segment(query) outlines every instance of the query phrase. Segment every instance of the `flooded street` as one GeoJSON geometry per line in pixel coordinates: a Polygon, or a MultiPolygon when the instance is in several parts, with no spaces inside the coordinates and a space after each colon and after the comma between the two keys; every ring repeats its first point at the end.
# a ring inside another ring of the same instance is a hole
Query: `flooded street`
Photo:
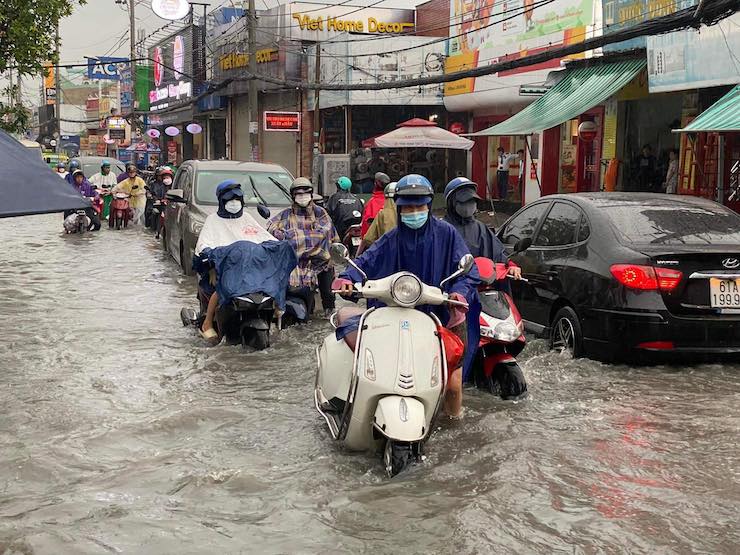
{"type": "Polygon", "coordinates": [[[282,333],[267,352],[248,354],[239,347],[206,348],[193,330],[180,326],[180,306],[194,304],[195,279],[184,277],[150,234],[134,230],[63,237],[60,215],[0,219],[1,260],[0,291],[0,553],[333,553],[337,552],[414,553],[594,553],[598,552],[737,553],[740,547],[740,366],[709,365],[693,368],[607,366],[585,360],[569,361],[547,352],[543,341],[530,343],[522,357],[531,397],[515,405],[467,390],[465,418],[457,422],[443,421],[427,446],[427,461],[395,479],[387,480],[378,457],[342,452],[334,445],[312,403],[316,343],[330,330],[326,319],[282,333]]]}

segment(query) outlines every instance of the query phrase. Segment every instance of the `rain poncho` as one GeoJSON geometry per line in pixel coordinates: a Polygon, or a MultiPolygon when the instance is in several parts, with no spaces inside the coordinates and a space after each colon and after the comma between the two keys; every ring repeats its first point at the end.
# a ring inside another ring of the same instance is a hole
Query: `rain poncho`
{"type": "Polygon", "coordinates": [[[363,238],[363,240],[369,244],[372,244],[389,231],[397,226],[398,217],[397,216],[397,209],[394,200],[386,197],[383,208],[376,216],[363,238]]]}
{"type": "MultiPolygon", "coordinates": [[[[473,217],[463,218],[455,209],[455,193],[448,198],[445,220],[453,226],[463,238],[474,257],[486,257],[496,262],[507,263],[503,245],[500,241],[487,226],[473,217]]],[[[467,316],[468,336],[468,346],[463,363],[463,380],[468,382],[473,362],[475,358],[480,339],[480,314],[482,308],[477,294],[469,302],[469,308],[467,316]]],[[[508,289],[508,283],[504,283],[503,289],[508,289]]]]}
{"type": "MultiPolygon", "coordinates": [[[[409,271],[431,286],[439,286],[441,281],[457,271],[460,260],[469,250],[462,238],[449,223],[433,218],[430,213],[429,219],[425,225],[418,230],[414,230],[402,224],[384,235],[359,257],[354,261],[372,280],[386,277],[400,271],[409,271]]],[[[449,293],[460,293],[468,302],[477,297],[476,287],[479,281],[478,270],[474,267],[470,274],[459,277],[446,285],[445,291],[449,293]]],[[[416,308],[428,313],[435,313],[446,326],[449,319],[449,311],[445,305],[437,306],[421,306],[416,308]]],[[[354,268],[349,267],[338,277],[357,282],[363,279],[354,268]]]]}
{"type": "Polygon", "coordinates": [[[213,249],[232,244],[238,241],[249,241],[253,243],[262,243],[276,239],[269,233],[247,212],[243,211],[240,217],[235,218],[231,217],[225,218],[215,213],[208,216],[199,235],[195,250],[196,255],[200,254],[207,248],[213,249]]]}
{"type": "Polygon", "coordinates": [[[312,203],[304,208],[295,205],[283,211],[269,221],[268,230],[278,240],[287,240],[293,247],[298,258],[298,265],[292,273],[290,279],[290,287],[316,287],[318,283],[318,274],[327,268],[330,259],[329,248],[330,244],[339,240],[336,231],[328,214],[324,209],[312,203]]]}
{"type": "Polygon", "coordinates": [[[297,259],[292,247],[288,242],[271,240],[259,244],[248,241],[238,241],[228,245],[206,250],[200,254],[207,257],[215,269],[218,277],[216,288],[219,298],[219,304],[223,305],[237,296],[260,292],[273,297],[279,310],[285,310],[286,295],[290,274],[297,264],[297,259]]]}
{"type": "Polygon", "coordinates": [[[353,214],[357,212],[361,215],[364,207],[360,199],[349,191],[339,190],[330,197],[326,205],[326,209],[330,216],[336,228],[340,238],[343,238],[349,228],[358,217],[353,214]]]}
{"type": "Polygon", "coordinates": [[[371,224],[374,219],[384,206],[385,200],[384,190],[380,189],[374,191],[371,198],[367,202],[362,216],[361,233],[363,239],[371,224]]]}
{"type": "Polygon", "coordinates": [[[114,192],[121,191],[127,193],[131,197],[129,201],[131,208],[136,210],[138,209],[143,210],[146,203],[146,194],[145,187],[146,185],[142,178],[135,176],[137,177],[124,179],[115,186],[113,190],[114,192]]]}

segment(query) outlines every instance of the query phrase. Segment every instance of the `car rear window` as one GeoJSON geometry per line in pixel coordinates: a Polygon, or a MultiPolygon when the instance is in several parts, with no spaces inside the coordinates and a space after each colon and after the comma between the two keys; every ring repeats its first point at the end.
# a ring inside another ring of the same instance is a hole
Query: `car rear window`
{"type": "Polygon", "coordinates": [[[654,205],[646,206],[635,203],[617,203],[600,207],[607,214],[618,232],[626,242],[638,244],[683,245],[708,245],[725,244],[740,245],[740,215],[722,206],[706,206],[666,201],[665,205],[654,205]]]}
{"type": "Polygon", "coordinates": [[[290,175],[286,172],[252,172],[223,170],[221,171],[201,171],[197,172],[195,192],[196,203],[203,205],[217,205],[216,188],[220,182],[232,179],[240,183],[246,200],[253,197],[259,197],[268,206],[289,206],[292,202],[287,192],[292,181],[290,175]]]}

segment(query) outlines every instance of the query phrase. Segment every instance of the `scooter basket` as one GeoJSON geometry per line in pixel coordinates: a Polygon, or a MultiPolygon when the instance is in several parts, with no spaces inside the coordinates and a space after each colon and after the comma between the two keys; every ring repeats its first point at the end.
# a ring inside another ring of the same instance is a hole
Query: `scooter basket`
{"type": "Polygon", "coordinates": [[[451,372],[459,367],[463,359],[465,347],[464,343],[455,333],[444,327],[439,327],[438,330],[445,352],[448,370],[451,372]]]}

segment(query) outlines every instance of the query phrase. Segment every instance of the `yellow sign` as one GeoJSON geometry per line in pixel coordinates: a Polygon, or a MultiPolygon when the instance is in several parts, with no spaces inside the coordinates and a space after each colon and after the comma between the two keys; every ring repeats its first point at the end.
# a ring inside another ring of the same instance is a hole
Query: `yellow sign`
{"type": "MultiPolygon", "coordinates": [[[[476,67],[478,54],[477,51],[466,51],[455,56],[449,57],[445,60],[445,74],[453,73],[476,67]]],[[[457,95],[474,92],[475,78],[473,77],[445,83],[444,92],[445,96],[457,95]]]]}
{"type": "Polygon", "coordinates": [[[635,100],[648,97],[649,94],[648,85],[647,69],[643,69],[626,85],[617,94],[616,99],[620,101],[635,100]]]}
{"type": "Polygon", "coordinates": [[[617,103],[614,99],[605,103],[605,108],[603,134],[603,143],[602,158],[608,160],[616,158],[617,126],[617,103]]]}
{"type": "Polygon", "coordinates": [[[303,14],[295,13],[291,15],[297,22],[301,30],[316,31],[350,32],[361,33],[400,33],[414,28],[414,23],[404,22],[384,22],[372,17],[368,17],[366,21],[360,20],[345,20],[334,17],[328,17],[324,18],[323,16],[313,17],[303,14]]]}
{"type": "MultiPolygon", "coordinates": [[[[219,60],[219,66],[222,71],[227,71],[245,67],[247,67],[249,63],[249,54],[232,52],[221,56],[219,60]]],[[[256,52],[256,63],[260,64],[275,61],[277,61],[279,57],[279,53],[277,49],[261,49],[256,52]]]]}

